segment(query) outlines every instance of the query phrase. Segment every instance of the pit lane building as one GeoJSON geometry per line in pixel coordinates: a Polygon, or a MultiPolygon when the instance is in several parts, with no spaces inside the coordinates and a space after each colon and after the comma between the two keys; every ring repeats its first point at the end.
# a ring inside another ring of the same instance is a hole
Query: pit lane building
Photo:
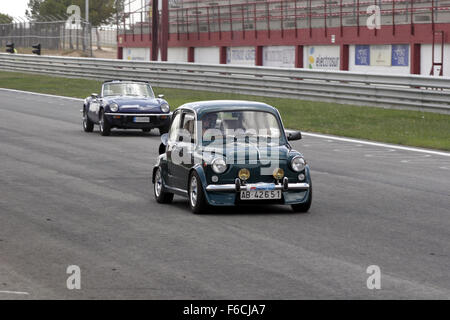
{"type": "Polygon", "coordinates": [[[117,18],[118,32],[118,58],[129,60],[156,60],[213,64],[227,64],[356,71],[374,73],[440,75],[450,76],[450,0],[201,0],[197,1],[189,0],[131,0],[117,18]]]}

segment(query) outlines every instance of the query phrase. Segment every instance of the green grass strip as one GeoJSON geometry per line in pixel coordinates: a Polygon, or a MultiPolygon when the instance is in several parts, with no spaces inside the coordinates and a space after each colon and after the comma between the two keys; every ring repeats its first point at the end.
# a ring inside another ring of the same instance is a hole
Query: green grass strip
{"type": "MultiPolygon", "coordinates": [[[[305,101],[290,99],[260,97],[249,95],[233,94],[166,88],[154,88],[155,94],[164,94],[173,109],[187,102],[206,100],[225,99],[251,100],[264,102],[278,108],[282,116],[284,124],[287,128],[297,129],[305,131],[357,138],[403,145],[430,148],[444,150],[450,150],[450,115],[416,111],[402,110],[393,110],[371,107],[356,106],[333,103],[305,101]]],[[[94,92],[99,93],[102,81],[65,78],[48,76],[6,72],[0,71],[0,87],[28,91],[72,97],[84,98],[94,92]]]]}

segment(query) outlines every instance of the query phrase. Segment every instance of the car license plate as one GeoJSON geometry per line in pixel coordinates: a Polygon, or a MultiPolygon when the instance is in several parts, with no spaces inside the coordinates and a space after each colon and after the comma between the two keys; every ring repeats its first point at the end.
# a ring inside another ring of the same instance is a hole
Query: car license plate
{"type": "Polygon", "coordinates": [[[137,123],[146,123],[150,122],[150,117],[134,117],[134,122],[137,123]]]}
{"type": "Polygon", "coordinates": [[[240,194],[241,200],[258,200],[277,199],[281,199],[281,190],[253,190],[249,191],[241,191],[240,194]]]}

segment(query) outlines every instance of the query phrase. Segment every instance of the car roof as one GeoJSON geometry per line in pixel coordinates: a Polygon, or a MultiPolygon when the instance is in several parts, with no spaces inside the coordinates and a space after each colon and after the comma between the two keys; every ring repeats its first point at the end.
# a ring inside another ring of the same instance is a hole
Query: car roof
{"type": "Polygon", "coordinates": [[[274,113],[278,113],[277,109],[267,104],[259,102],[252,101],[236,100],[210,100],[208,101],[200,101],[187,103],[179,107],[181,109],[189,109],[197,113],[198,116],[200,116],[204,113],[221,111],[226,110],[251,110],[264,111],[274,113]]]}

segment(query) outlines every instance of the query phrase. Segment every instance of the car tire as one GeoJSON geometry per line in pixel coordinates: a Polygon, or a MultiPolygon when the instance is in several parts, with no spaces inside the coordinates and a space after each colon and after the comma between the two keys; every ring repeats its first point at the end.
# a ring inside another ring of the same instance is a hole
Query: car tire
{"type": "Polygon", "coordinates": [[[174,195],[173,193],[170,193],[165,190],[163,183],[161,170],[159,167],[155,173],[154,190],[155,200],[159,203],[167,204],[172,202],[174,195]]]}
{"type": "Polygon", "coordinates": [[[145,133],[148,133],[152,130],[149,128],[145,128],[141,130],[145,133]]]}
{"type": "Polygon", "coordinates": [[[299,213],[304,213],[308,212],[311,206],[312,202],[312,185],[311,185],[308,198],[306,202],[299,204],[295,204],[291,205],[293,211],[299,213]]]}
{"type": "Polygon", "coordinates": [[[204,193],[201,181],[197,173],[198,172],[193,171],[189,177],[188,190],[188,197],[189,203],[191,210],[194,214],[200,214],[205,213],[208,207],[204,193]]]}
{"type": "Polygon", "coordinates": [[[94,127],[94,123],[90,120],[88,116],[85,107],[83,110],[83,119],[82,124],[84,132],[93,132],[94,127]]]}
{"type": "Polygon", "coordinates": [[[162,135],[169,132],[170,126],[171,125],[166,125],[162,127],[159,127],[159,131],[160,135],[162,135]]]}
{"type": "Polygon", "coordinates": [[[104,136],[109,136],[111,133],[111,128],[110,124],[107,119],[106,119],[103,111],[101,111],[100,114],[99,126],[101,135],[104,136]]]}

